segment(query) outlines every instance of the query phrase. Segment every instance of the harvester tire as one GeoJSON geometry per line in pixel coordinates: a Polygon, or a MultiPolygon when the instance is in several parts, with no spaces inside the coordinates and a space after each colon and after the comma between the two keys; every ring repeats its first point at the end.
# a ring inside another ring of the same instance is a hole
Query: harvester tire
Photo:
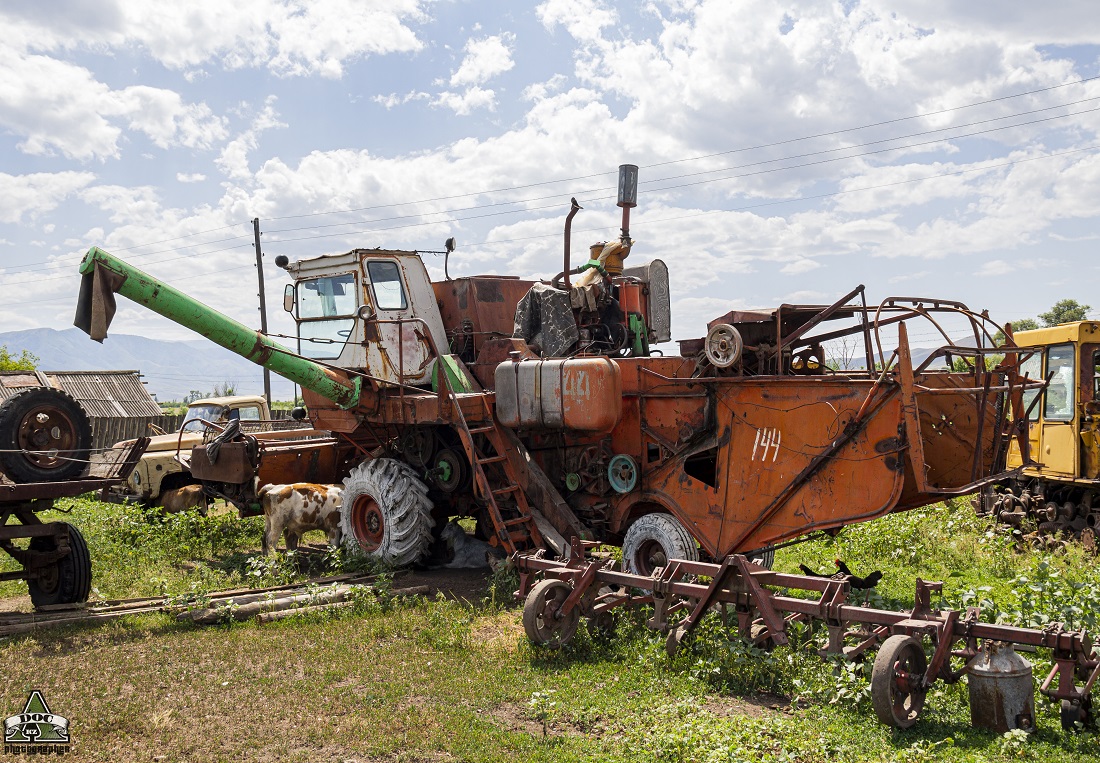
{"type": "Polygon", "coordinates": [[[341,527],[345,547],[354,552],[361,552],[387,566],[402,567],[414,564],[427,555],[432,543],[432,502],[427,498],[428,488],[408,464],[389,458],[377,458],[356,466],[343,482],[344,488],[341,511],[341,527]]]}
{"type": "Polygon", "coordinates": [[[12,395],[0,407],[0,471],[15,483],[59,481],[76,477],[86,469],[92,442],[91,426],[87,415],[74,398],[63,391],[47,387],[35,387],[12,395]]]}
{"type": "MultiPolygon", "coordinates": [[[[38,577],[28,581],[28,590],[33,605],[37,608],[45,606],[86,602],[91,591],[91,561],[88,546],[81,533],[73,525],[68,525],[70,553],[54,562],[38,577]]],[[[33,551],[52,552],[58,547],[53,537],[36,537],[31,539],[29,548],[33,551]]]]}
{"type": "Polygon", "coordinates": [[[656,568],[666,566],[671,559],[680,559],[690,561],[699,561],[699,551],[694,539],[683,525],[671,515],[662,513],[651,513],[643,516],[630,525],[625,535],[622,550],[624,568],[628,573],[651,576],[656,568]]]}

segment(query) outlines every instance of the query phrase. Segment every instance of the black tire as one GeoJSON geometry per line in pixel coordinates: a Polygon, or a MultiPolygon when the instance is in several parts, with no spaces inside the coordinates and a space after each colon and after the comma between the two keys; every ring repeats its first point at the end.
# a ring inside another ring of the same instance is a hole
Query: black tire
{"type": "Polygon", "coordinates": [[[698,548],[694,539],[683,525],[670,514],[654,513],[642,516],[629,526],[625,535],[622,550],[624,567],[627,572],[647,576],[652,575],[656,568],[666,566],[669,560],[678,559],[697,562],[700,558],[698,548]]]}
{"type": "MultiPolygon", "coordinates": [[[[37,608],[45,606],[86,602],[91,591],[91,560],[87,544],[79,530],[73,526],[66,524],[69,535],[70,553],[53,563],[41,577],[28,581],[29,594],[33,605],[37,608]]],[[[56,544],[52,537],[36,537],[31,539],[29,549],[36,551],[51,552],[56,550],[56,544]]]]}
{"type": "Polygon", "coordinates": [[[25,390],[9,397],[0,407],[0,470],[15,483],[61,481],[80,475],[86,468],[92,442],[92,433],[88,417],[76,400],[63,391],[45,387],[38,387],[25,390]]]}
{"type": "Polygon", "coordinates": [[[389,566],[400,567],[414,564],[428,555],[432,542],[432,503],[427,497],[428,489],[410,466],[394,459],[377,458],[356,466],[344,481],[340,523],[345,547],[352,551],[358,551],[389,566]]]}

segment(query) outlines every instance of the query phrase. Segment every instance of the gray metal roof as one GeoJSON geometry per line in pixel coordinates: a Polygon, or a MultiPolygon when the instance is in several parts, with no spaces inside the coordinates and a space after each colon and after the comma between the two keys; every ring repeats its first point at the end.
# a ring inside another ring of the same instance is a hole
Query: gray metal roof
{"type": "Polygon", "coordinates": [[[162,412],[141,381],[139,372],[130,370],[114,371],[88,371],[0,372],[0,401],[28,387],[45,386],[44,382],[67,392],[77,400],[91,418],[120,417],[140,417],[159,416],[162,412]]]}

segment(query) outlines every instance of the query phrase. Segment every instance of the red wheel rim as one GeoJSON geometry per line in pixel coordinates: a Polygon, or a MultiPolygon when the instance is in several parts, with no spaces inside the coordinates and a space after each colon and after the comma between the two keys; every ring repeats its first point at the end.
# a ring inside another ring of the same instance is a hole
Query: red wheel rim
{"type": "Polygon", "coordinates": [[[667,552],[657,540],[645,540],[639,547],[634,557],[635,570],[641,575],[651,575],[656,568],[667,566],[668,562],[667,552]]]}
{"type": "Polygon", "coordinates": [[[76,445],[76,427],[73,421],[63,412],[54,407],[46,405],[36,407],[27,413],[20,422],[17,435],[18,447],[25,452],[24,457],[38,468],[53,469],[65,463],[65,459],[71,458],[76,445]]]}
{"type": "Polygon", "coordinates": [[[352,508],[352,529],[356,539],[362,549],[366,552],[372,552],[378,549],[382,542],[385,532],[385,520],[381,509],[375,500],[369,495],[362,495],[357,498],[352,508]]]}

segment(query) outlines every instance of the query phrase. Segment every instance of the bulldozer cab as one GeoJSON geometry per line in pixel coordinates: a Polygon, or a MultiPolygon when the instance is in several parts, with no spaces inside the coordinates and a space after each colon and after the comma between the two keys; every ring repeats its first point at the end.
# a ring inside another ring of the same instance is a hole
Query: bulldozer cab
{"type": "MultiPolygon", "coordinates": [[[[1041,348],[1023,361],[1020,372],[1033,379],[1050,379],[1046,389],[1025,391],[1023,410],[1029,412],[1028,433],[1032,458],[1041,465],[1026,470],[1046,477],[1076,479],[1097,479],[1100,475],[1100,323],[1085,321],[1017,333],[1015,340],[1019,346],[1041,348]]],[[[1023,458],[1014,443],[1008,454],[1008,468],[1021,467],[1023,458]]]]}
{"type": "Polygon", "coordinates": [[[298,326],[298,351],[306,357],[365,374],[376,383],[417,385],[430,384],[438,352],[446,352],[446,334],[427,271],[416,252],[377,250],[355,250],[345,254],[318,257],[289,264],[287,269],[295,278],[295,284],[288,286],[283,305],[293,314],[298,326]]]}

